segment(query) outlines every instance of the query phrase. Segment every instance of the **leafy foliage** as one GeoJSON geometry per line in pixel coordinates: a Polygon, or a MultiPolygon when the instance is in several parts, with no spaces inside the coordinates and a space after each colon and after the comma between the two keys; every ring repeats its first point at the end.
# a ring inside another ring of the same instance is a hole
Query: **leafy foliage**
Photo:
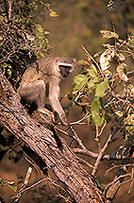
{"type": "Polygon", "coordinates": [[[35,23],[33,19],[35,14],[38,10],[40,6],[44,9],[45,14],[56,18],[56,13],[51,9],[50,4],[46,3],[42,0],[38,1],[36,0],[32,1],[28,0],[23,1],[21,0],[5,1],[1,1],[0,14],[0,28],[1,26],[0,33],[0,64],[5,74],[15,87],[16,87],[20,79],[22,74],[27,66],[35,61],[38,57],[46,55],[48,52],[49,47],[49,43],[47,37],[49,33],[48,31],[43,29],[43,27],[39,24],[35,23]]]}
{"type": "MultiPolygon", "coordinates": [[[[97,126],[101,126],[106,118],[105,117],[105,113],[107,104],[112,100],[114,94],[115,100],[118,100],[121,94],[127,94],[129,87],[129,83],[131,83],[131,79],[129,79],[126,73],[127,64],[123,62],[130,56],[131,56],[133,60],[133,54],[134,48],[132,44],[130,45],[130,41],[133,42],[133,36],[128,35],[128,40],[122,40],[117,33],[111,31],[103,30],[101,32],[102,36],[108,39],[115,38],[114,44],[104,44],[105,49],[103,52],[94,54],[99,59],[100,65],[95,62],[88,53],[88,61],[83,61],[82,68],[82,73],[78,75],[73,79],[75,84],[73,92],[74,97],[73,98],[73,102],[77,97],[77,104],[83,108],[86,109],[85,115],[89,114],[87,117],[88,119],[91,114],[95,125],[97,126]],[[119,93],[119,96],[115,93],[118,82],[120,83],[121,91],[125,93],[119,93]],[[125,87],[127,84],[127,88],[126,92],[122,89],[123,85],[125,87]],[[89,99],[93,97],[95,98],[93,100],[89,99]],[[117,72],[113,72],[115,68],[117,72]],[[88,105],[84,105],[84,103],[88,103],[88,105]],[[128,83],[123,83],[123,81],[128,83]],[[130,47],[131,46],[131,50],[130,47]]],[[[124,100],[122,100],[123,110],[124,114],[126,106],[124,108],[124,100]]],[[[114,113],[119,112],[114,105],[114,113]]],[[[132,103],[131,98],[129,96],[130,103],[132,103]]],[[[130,107],[131,109],[131,104],[130,107]]]]}
{"type": "MultiPolygon", "coordinates": [[[[43,29],[43,27],[39,24],[35,23],[33,19],[35,14],[41,6],[44,10],[45,14],[51,16],[56,17],[56,13],[51,9],[50,4],[46,3],[42,0],[38,1],[36,0],[32,1],[28,0],[15,0],[11,1],[5,0],[0,1],[0,65],[2,68],[3,72],[9,80],[14,86],[14,88],[17,88],[22,75],[27,66],[34,62],[38,57],[46,55],[48,51],[49,47],[49,43],[47,37],[49,32],[43,29]]],[[[0,159],[1,161],[5,154],[16,142],[13,135],[4,129],[2,127],[0,130],[0,155],[1,155],[0,159]]],[[[21,159],[23,155],[22,150],[11,150],[8,157],[11,161],[17,162],[21,159]]]]}
{"type": "MultiPolygon", "coordinates": [[[[12,84],[16,90],[22,75],[26,68],[28,66],[32,63],[39,57],[48,54],[49,44],[47,37],[49,33],[47,30],[44,30],[41,24],[34,22],[34,18],[35,14],[41,6],[44,10],[45,14],[53,17],[57,17],[56,12],[51,9],[50,5],[42,0],[38,1],[36,0],[32,1],[28,0],[15,0],[11,1],[5,0],[0,1],[0,65],[3,72],[12,84]]],[[[7,151],[8,153],[8,157],[12,162],[17,163],[23,156],[23,151],[19,147],[17,141],[13,135],[4,129],[0,125],[0,162],[3,158],[7,151]]],[[[0,189],[3,187],[8,186],[14,191],[16,192],[17,188],[16,184],[12,181],[1,177],[0,180],[0,189]]],[[[1,189],[0,194],[1,196],[1,189]]]]}
{"type": "Polygon", "coordinates": [[[104,107],[100,101],[102,99],[98,97],[95,97],[95,98],[91,104],[91,110],[92,118],[94,122],[95,125],[97,126],[101,126],[103,123],[105,115],[104,107]],[[102,111],[102,116],[100,116],[100,106],[102,111]]]}

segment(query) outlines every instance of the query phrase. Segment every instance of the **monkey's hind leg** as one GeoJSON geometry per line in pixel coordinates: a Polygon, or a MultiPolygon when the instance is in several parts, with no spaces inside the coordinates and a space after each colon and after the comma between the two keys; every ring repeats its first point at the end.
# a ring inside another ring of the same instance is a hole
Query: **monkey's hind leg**
{"type": "Polygon", "coordinates": [[[38,111],[46,115],[47,115],[48,119],[52,121],[55,121],[53,113],[45,108],[46,91],[46,86],[44,81],[42,80],[38,80],[28,83],[26,83],[21,86],[20,87],[18,91],[19,94],[22,98],[31,103],[35,103],[37,106],[37,111],[38,111]]]}
{"type": "Polygon", "coordinates": [[[34,102],[37,106],[39,108],[44,108],[45,104],[45,98],[46,86],[43,80],[37,80],[32,82],[26,83],[25,83],[22,85],[20,87],[18,91],[19,95],[24,99],[29,102],[32,103],[34,102]]]}

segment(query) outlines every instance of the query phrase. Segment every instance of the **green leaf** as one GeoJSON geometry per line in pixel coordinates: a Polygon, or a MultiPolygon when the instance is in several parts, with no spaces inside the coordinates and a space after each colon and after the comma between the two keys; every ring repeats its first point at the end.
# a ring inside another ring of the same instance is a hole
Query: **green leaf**
{"type": "Polygon", "coordinates": [[[105,116],[105,112],[103,108],[102,109],[101,106],[102,108],[102,100],[100,105],[100,98],[96,97],[95,98],[91,105],[91,113],[93,121],[96,126],[101,126],[103,123],[105,116]],[[100,107],[101,109],[101,112],[100,111],[100,107]],[[99,115],[102,114],[102,116],[99,115]]]}
{"type": "Polygon", "coordinates": [[[97,85],[95,84],[99,82],[99,78],[97,77],[93,79],[90,79],[87,85],[88,85],[88,88],[92,88],[96,86],[97,85]]]}
{"type": "Polygon", "coordinates": [[[105,95],[105,91],[108,89],[109,85],[108,84],[108,80],[107,79],[105,80],[99,84],[97,85],[96,90],[95,96],[99,97],[103,97],[105,95]]]}
{"type": "Polygon", "coordinates": [[[39,46],[39,47],[44,49],[49,46],[48,39],[47,40],[46,35],[44,31],[42,26],[39,24],[35,24],[35,29],[34,33],[36,37],[36,41],[38,42],[39,46]]]}
{"type": "Polygon", "coordinates": [[[77,92],[84,86],[88,79],[89,78],[85,75],[80,74],[80,75],[75,76],[73,80],[76,85],[75,85],[73,93],[74,94],[77,92]]]}
{"type": "Polygon", "coordinates": [[[80,65],[87,66],[85,65],[89,66],[89,62],[88,62],[84,60],[78,60],[77,63],[77,65],[80,65]]]}
{"type": "Polygon", "coordinates": [[[94,70],[94,71],[97,75],[97,70],[95,65],[93,64],[91,64],[90,68],[91,66],[92,70],[94,70]]]}
{"type": "Polygon", "coordinates": [[[93,64],[90,66],[91,70],[89,68],[88,72],[91,77],[94,78],[97,76],[97,69],[96,68],[93,64]]]}
{"type": "Polygon", "coordinates": [[[102,109],[103,111],[104,109],[104,103],[102,97],[99,97],[99,103],[102,109]]]}

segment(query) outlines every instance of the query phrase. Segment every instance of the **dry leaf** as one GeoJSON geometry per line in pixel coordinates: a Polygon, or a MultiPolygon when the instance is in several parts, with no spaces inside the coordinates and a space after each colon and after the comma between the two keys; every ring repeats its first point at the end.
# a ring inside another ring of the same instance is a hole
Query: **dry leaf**
{"type": "Polygon", "coordinates": [[[100,64],[102,71],[106,70],[110,67],[110,63],[112,59],[115,55],[115,50],[113,49],[108,49],[103,53],[101,55],[100,60],[100,64]]]}
{"type": "Polygon", "coordinates": [[[127,80],[128,82],[128,77],[127,76],[124,72],[124,70],[127,65],[124,63],[122,63],[117,66],[117,71],[119,75],[119,76],[122,80],[126,82],[127,80]]]}
{"type": "Polygon", "coordinates": [[[120,61],[124,61],[125,60],[125,56],[121,53],[117,53],[116,56],[120,61]]]}
{"type": "Polygon", "coordinates": [[[103,38],[114,38],[118,39],[120,37],[114,32],[105,30],[101,30],[100,33],[101,33],[103,38]]]}
{"type": "Polygon", "coordinates": [[[108,49],[113,48],[114,48],[114,46],[110,44],[103,44],[104,47],[108,49]]]}

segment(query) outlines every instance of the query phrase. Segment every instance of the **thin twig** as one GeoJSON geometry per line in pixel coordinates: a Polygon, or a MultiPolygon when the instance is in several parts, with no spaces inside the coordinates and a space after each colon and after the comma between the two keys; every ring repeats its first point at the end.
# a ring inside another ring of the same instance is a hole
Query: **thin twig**
{"type": "Polygon", "coordinates": [[[14,197],[13,198],[12,202],[17,202],[15,203],[19,202],[20,199],[24,191],[24,190],[28,184],[30,179],[33,167],[31,166],[29,166],[29,167],[26,174],[24,182],[21,187],[16,196],[14,197]]]}
{"type": "MultiPolygon", "coordinates": [[[[124,164],[118,164],[120,165],[115,165],[106,171],[105,174],[106,175],[112,170],[118,167],[124,167],[124,164]]],[[[125,167],[130,167],[128,166],[133,167],[134,167],[134,164],[125,164],[125,167]]]]}
{"type": "Polygon", "coordinates": [[[117,124],[113,131],[109,136],[107,140],[102,149],[101,148],[97,159],[94,165],[93,171],[92,172],[93,177],[94,176],[96,172],[102,158],[104,154],[104,153],[112,139],[113,135],[116,133],[119,128],[119,125],[124,118],[124,116],[121,116],[120,119],[119,119],[117,124]]]}
{"type": "Polygon", "coordinates": [[[103,73],[100,67],[96,61],[87,50],[82,44],[81,46],[84,50],[86,53],[89,58],[90,56],[90,59],[94,62],[101,74],[102,74],[103,78],[105,78],[103,73]]]}
{"type": "Polygon", "coordinates": [[[71,127],[70,127],[74,135],[75,140],[76,140],[82,149],[86,149],[85,145],[83,144],[81,140],[78,136],[75,130],[71,127]]]}
{"type": "Polygon", "coordinates": [[[12,1],[10,1],[8,2],[9,6],[9,13],[8,11],[9,20],[11,20],[12,12],[12,1]]]}

